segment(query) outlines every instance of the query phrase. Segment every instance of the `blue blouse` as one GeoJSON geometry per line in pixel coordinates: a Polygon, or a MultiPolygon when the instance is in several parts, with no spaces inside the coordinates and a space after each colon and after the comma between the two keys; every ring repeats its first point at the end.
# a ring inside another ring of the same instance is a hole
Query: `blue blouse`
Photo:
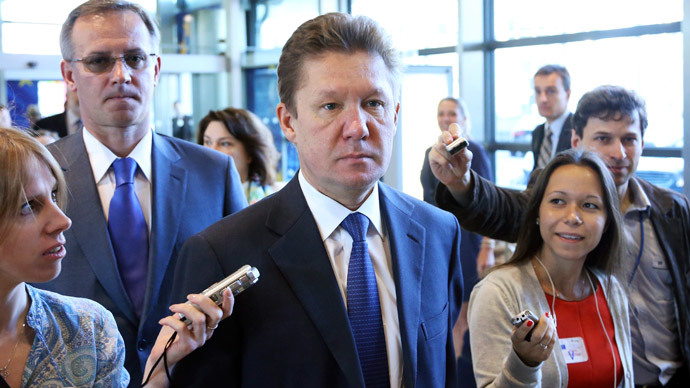
{"type": "Polygon", "coordinates": [[[22,380],[22,387],[39,387],[43,388],[62,387],[128,387],[129,375],[124,367],[125,351],[123,339],[119,333],[113,315],[99,304],[91,300],[65,296],[26,285],[31,304],[27,317],[27,325],[35,331],[35,338],[24,369],[22,380]]]}

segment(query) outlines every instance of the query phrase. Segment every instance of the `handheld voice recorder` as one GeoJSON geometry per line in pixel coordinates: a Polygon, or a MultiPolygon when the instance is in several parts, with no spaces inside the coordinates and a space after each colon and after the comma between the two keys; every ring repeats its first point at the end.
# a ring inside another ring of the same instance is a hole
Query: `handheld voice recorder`
{"type": "Polygon", "coordinates": [[[532,331],[539,321],[539,318],[534,315],[530,310],[524,310],[524,311],[511,318],[511,323],[516,327],[520,327],[523,323],[529,319],[534,323],[534,327],[530,331],[525,338],[526,341],[530,341],[531,337],[532,331]]]}
{"type": "Polygon", "coordinates": [[[454,155],[464,148],[468,146],[469,145],[468,141],[464,138],[463,137],[459,137],[451,143],[445,146],[447,151],[450,155],[454,155]]]}
{"type": "MultiPolygon", "coordinates": [[[[203,291],[201,294],[210,298],[217,305],[221,305],[223,300],[222,293],[228,286],[235,297],[237,295],[257,282],[258,282],[260,274],[258,268],[245,265],[238,270],[224,279],[212,285],[203,291]]],[[[181,320],[189,325],[191,322],[184,315],[178,314],[181,320]]],[[[191,304],[188,300],[186,303],[191,304]]]]}

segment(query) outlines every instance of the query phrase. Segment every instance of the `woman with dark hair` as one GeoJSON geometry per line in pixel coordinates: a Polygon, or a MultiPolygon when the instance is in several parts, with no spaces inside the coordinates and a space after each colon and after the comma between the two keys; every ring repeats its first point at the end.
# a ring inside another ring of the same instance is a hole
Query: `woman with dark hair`
{"type": "Polygon", "coordinates": [[[493,269],[473,290],[469,306],[470,337],[475,377],[478,386],[611,387],[633,387],[632,362],[627,296],[613,274],[618,270],[622,233],[622,219],[618,209],[618,198],[612,176],[597,155],[588,151],[570,150],[556,156],[545,168],[534,186],[514,255],[508,262],[493,269]],[[513,327],[513,317],[528,317],[520,323],[513,327]],[[528,309],[533,315],[523,314],[528,309]]]}
{"type": "Polygon", "coordinates": [[[252,204],[274,192],[271,186],[275,183],[276,167],[279,158],[279,154],[274,144],[271,132],[255,114],[243,109],[228,108],[218,111],[211,111],[200,121],[197,137],[198,144],[214,149],[233,157],[246,193],[248,203],[252,204]]]}
{"type": "MultiPolygon", "coordinates": [[[[88,299],[65,296],[33,287],[27,283],[42,283],[53,279],[60,273],[62,260],[66,254],[64,232],[71,227],[71,220],[61,211],[67,195],[67,189],[61,168],[47,149],[26,132],[0,127],[0,307],[0,388],[57,386],[102,387],[127,387],[130,379],[127,371],[124,367],[125,349],[113,315],[101,305],[88,299]]],[[[188,304],[177,304],[170,307],[171,312],[182,313],[192,321],[189,327],[174,314],[159,321],[163,326],[146,366],[146,374],[153,369],[149,387],[164,387],[169,384],[162,363],[154,367],[154,363],[163,352],[167,341],[174,331],[178,335],[167,351],[167,362],[170,366],[203,344],[212,334],[219,321],[231,313],[233,301],[229,291],[224,294],[223,311],[208,298],[198,294],[189,297],[201,311],[188,304]]]]}

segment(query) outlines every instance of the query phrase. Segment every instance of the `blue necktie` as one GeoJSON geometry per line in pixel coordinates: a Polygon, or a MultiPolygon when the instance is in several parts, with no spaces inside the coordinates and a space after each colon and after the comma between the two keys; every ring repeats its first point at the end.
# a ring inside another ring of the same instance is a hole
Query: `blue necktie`
{"type": "Polygon", "coordinates": [[[348,267],[347,288],[347,309],[365,382],[366,388],[381,387],[390,387],[386,346],[378,291],[374,269],[368,250],[366,235],[369,223],[369,219],[361,213],[351,213],[340,225],[354,238],[348,267]]]}
{"type": "Polygon", "coordinates": [[[148,255],[148,230],[141,206],[136,195],[134,184],[134,176],[138,165],[134,159],[128,157],[116,159],[112,165],[116,179],[116,188],[110,203],[109,212],[108,227],[121,278],[131,301],[134,306],[138,316],[141,316],[146,288],[146,282],[148,255]]]}

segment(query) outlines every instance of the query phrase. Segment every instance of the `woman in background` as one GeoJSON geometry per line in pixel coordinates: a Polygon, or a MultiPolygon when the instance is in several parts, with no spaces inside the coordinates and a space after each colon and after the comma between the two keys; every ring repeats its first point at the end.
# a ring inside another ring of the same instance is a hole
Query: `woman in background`
{"type": "MultiPolygon", "coordinates": [[[[46,282],[56,277],[61,269],[61,260],[66,256],[64,232],[71,226],[71,221],[62,211],[67,191],[61,169],[50,153],[36,140],[24,131],[0,128],[0,307],[0,387],[76,386],[85,387],[127,387],[130,378],[124,367],[125,348],[112,314],[99,304],[88,299],[69,297],[35,288],[28,284],[46,282]]],[[[174,315],[164,318],[160,322],[163,326],[146,367],[147,373],[151,370],[154,362],[163,351],[167,340],[174,331],[178,336],[167,352],[169,364],[173,364],[205,342],[219,321],[231,313],[233,299],[227,291],[222,310],[209,299],[200,295],[194,295],[190,298],[203,312],[196,310],[192,305],[178,304],[170,307],[171,311],[184,314],[193,322],[189,328],[174,315]]],[[[154,371],[150,386],[165,387],[168,383],[161,363],[154,371]]]]}
{"type": "MultiPolygon", "coordinates": [[[[461,229],[461,240],[460,253],[464,287],[463,302],[459,317],[453,329],[453,334],[455,350],[458,360],[457,370],[461,387],[473,388],[473,377],[471,355],[469,343],[467,316],[467,305],[471,291],[479,279],[477,264],[478,257],[493,257],[494,241],[487,238],[483,239],[481,235],[461,229]]],[[[459,136],[469,140],[468,148],[473,154],[471,169],[486,179],[493,180],[492,171],[488,158],[481,144],[470,140],[471,124],[468,110],[463,100],[450,97],[440,100],[437,109],[437,118],[438,126],[441,131],[447,131],[451,124],[456,123],[459,127],[459,136]]],[[[430,147],[425,153],[424,162],[420,177],[423,188],[423,200],[436,206],[435,192],[438,181],[431,171],[429,160],[430,147]]]]}
{"type": "Polygon", "coordinates": [[[197,136],[198,144],[214,149],[233,157],[246,193],[247,200],[250,205],[274,192],[272,186],[275,182],[276,168],[280,156],[274,144],[271,132],[255,114],[243,109],[227,108],[219,111],[211,111],[200,121],[197,136]]]}
{"type": "Polygon", "coordinates": [[[527,386],[560,387],[633,387],[631,341],[626,293],[613,275],[618,267],[622,232],[622,217],[618,210],[618,197],[611,173],[595,153],[573,149],[557,155],[539,176],[530,196],[523,227],[520,232],[515,253],[507,263],[495,267],[473,290],[469,305],[470,336],[475,376],[478,386],[512,387],[527,386]],[[527,309],[535,315],[515,328],[510,319],[527,309]]]}

